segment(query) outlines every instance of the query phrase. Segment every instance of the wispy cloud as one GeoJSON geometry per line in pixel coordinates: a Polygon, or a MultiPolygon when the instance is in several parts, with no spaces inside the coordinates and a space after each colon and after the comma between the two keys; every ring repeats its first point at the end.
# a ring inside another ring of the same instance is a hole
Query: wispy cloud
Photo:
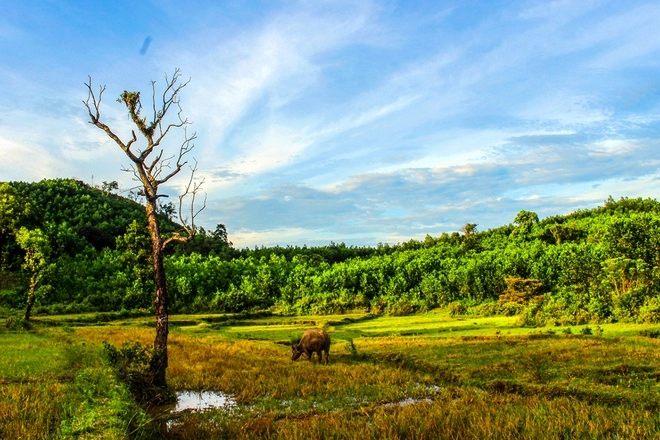
{"type": "MultiPolygon", "coordinates": [[[[215,156],[222,150],[222,159],[238,171],[245,170],[245,164],[256,164],[255,172],[260,172],[283,161],[287,155],[280,156],[279,161],[272,161],[262,155],[264,151],[271,149],[268,145],[270,136],[281,137],[287,129],[273,126],[278,120],[265,127],[258,124],[252,125],[248,138],[237,126],[251,120],[268,121],[276,111],[287,115],[287,107],[320,79],[321,67],[315,59],[320,55],[334,51],[359,41],[369,14],[369,7],[359,3],[342,5],[345,9],[337,7],[329,14],[318,15],[315,6],[306,3],[299,8],[278,12],[261,26],[250,28],[228,41],[214,39],[213,35],[197,36],[205,41],[206,55],[188,53],[181,60],[195,79],[191,86],[192,120],[204,120],[201,137],[206,143],[203,153],[215,156]]],[[[298,140],[299,147],[307,142],[298,140]]]]}
{"type": "MultiPolygon", "coordinates": [[[[182,106],[198,135],[194,151],[208,196],[208,208],[202,213],[204,227],[225,222],[236,245],[326,243],[331,240],[357,244],[398,241],[459,229],[464,222],[477,222],[481,229],[509,222],[521,208],[549,215],[600,204],[608,196],[656,196],[659,190],[657,149],[660,142],[660,61],[660,39],[656,30],[660,8],[654,1],[525,1],[440,5],[435,2],[295,1],[263,3],[258,8],[244,2],[183,9],[171,1],[149,6],[152,14],[141,14],[146,6],[132,4],[113,12],[105,4],[83,10],[75,6],[41,9],[37,17],[16,5],[0,21],[0,34],[10,40],[0,44],[0,56],[9,61],[0,68],[0,78],[7,87],[0,95],[0,156],[8,166],[0,172],[0,179],[37,179],[56,176],[118,180],[125,188],[132,184],[131,175],[117,171],[126,162],[121,151],[101,132],[88,124],[82,102],[87,74],[108,87],[102,111],[107,122],[124,136],[130,136],[130,122],[114,99],[124,88],[149,93],[149,82],[178,67],[192,80],[182,94],[182,106]],[[90,27],[83,18],[93,15],[105,18],[90,27]],[[148,52],[138,54],[147,35],[152,37],[148,52]],[[61,29],[62,41],[52,42],[53,29],[61,29]]],[[[174,193],[184,178],[164,190],[174,193]]]]}
{"type": "Polygon", "coordinates": [[[3,165],[3,180],[8,181],[40,180],[44,178],[54,178],[59,177],[63,174],[74,174],[75,168],[60,158],[54,155],[47,150],[37,145],[25,145],[0,137],[0,160],[3,165]]]}

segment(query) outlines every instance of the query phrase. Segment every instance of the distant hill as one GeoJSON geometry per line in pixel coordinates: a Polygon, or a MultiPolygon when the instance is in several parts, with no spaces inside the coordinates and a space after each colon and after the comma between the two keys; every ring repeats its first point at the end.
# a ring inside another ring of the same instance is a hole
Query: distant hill
{"type": "MultiPolygon", "coordinates": [[[[15,266],[15,253],[10,224],[15,229],[23,227],[48,231],[50,235],[69,235],[68,240],[76,241],[74,249],[64,249],[69,251],[80,250],[88,245],[98,250],[115,247],[117,237],[125,234],[128,226],[135,222],[142,227],[146,228],[145,208],[137,202],[121,196],[74,179],[46,179],[39,182],[0,182],[0,200],[12,199],[15,206],[11,209],[6,209],[2,220],[6,227],[0,227],[0,242],[3,258],[0,262],[5,269],[7,265],[15,266]]],[[[164,232],[176,230],[179,226],[163,213],[161,217],[164,232]]],[[[61,244],[66,248],[66,239],[61,244]]]]}
{"type": "Polygon", "coordinates": [[[81,181],[72,179],[52,179],[33,183],[19,182],[9,182],[10,186],[15,189],[17,197],[29,205],[29,215],[24,220],[25,226],[33,228],[43,228],[45,224],[66,224],[70,227],[82,232],[92,245],[101,237],[115,237],[125,233],[127,226],[134,221],[146,224],[144,207],[138,203],[121,196],[89,185],[81,181]]]}

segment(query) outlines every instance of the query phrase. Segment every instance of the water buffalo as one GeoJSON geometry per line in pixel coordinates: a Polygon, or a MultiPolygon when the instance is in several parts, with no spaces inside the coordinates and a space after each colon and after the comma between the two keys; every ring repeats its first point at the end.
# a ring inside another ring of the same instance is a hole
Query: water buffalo
{"type": "Polygon", "coordinates": [[[320,329],[308,329],[303,335],[299,343],[292,346],[292,355],[291,359],[294,361],[298,359],[304,352],[311,362],[313,353],[316,352],[318,356],[319,362],[325,361],[323,362],[328,365],[329,359],[329,352],[331,341],[327,331],[320,329]]]}

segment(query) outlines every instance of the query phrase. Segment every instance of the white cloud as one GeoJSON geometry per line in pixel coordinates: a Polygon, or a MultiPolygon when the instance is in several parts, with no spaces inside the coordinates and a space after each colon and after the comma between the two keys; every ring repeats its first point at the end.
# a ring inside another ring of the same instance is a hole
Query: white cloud
{"type": "Polygon", "coordinates": [[[574,91],[562,90],[556,90],[551,93],[543,93],[529,99],[520,108],[515,111],[514,115],[522,120],[531,120],[546,124],[550,122],[555,122],[567,127],[584,124],[591,124],[601,122],[612,117],[612,110],[600,106],[596,97],[592,96],[578,94],[574,91]]]}
{"type": "MultiPolygon", "coordinates": [[[[190,86],[192,109],[192,119],[205,121],[200,138],[205,141],[204,152],[213,155],[215,150],[226,145],[233,131],[239,124],[251,117],[250,113],[256,111],[266,116],[271,112],[280,111],[316,82],[321,69],[315,60],[319,55],[354,43],[366,26],[369,8],[358,3],[329,14],[314,14],[313,5],[303,5],[311,7],[312,11],[306,9],[286,10],[277,14],[263,26],[249,29],[228,41],[215,40],[213,35],[195,36],[206,43],[198,51],[186,54],[183,60],[194,79],[190,86]]],[[[241,163],[247,155],[249,163],[253,159],[252,145],[233,145],[223,157],[234,163],[241,163]]]]}
{"type": "MultiPolygon", "coordinates": [[[[132,36],[105,21],[94,28],[94,34],[116,37],[99,58],[81,58],[79,66],[69,61],[79,44],[61,41],[63,52],[49,54],[47,67],[39,57],[25,58],[25,67],[2,66],[0,76],[7,86],[0,97],[0,179],[62,177],[118,181],[127,188],[132,176],[118,170],[129,161],[103,132],[88,124],[82,103],[87,72],[103,83],[111,80],[102,111],[105,121],[124,138],[130,136],[130,122],[115,98],[123,88],[149,93],[148,81],[178,66],[192,81],[182,94],[182,107],[199,136],[193,154],[199,161],[199,177],[205,177],[210,206],[201,216],[210,224],[225,223],[235,244],[289,244],[351,240],[355,243],[405,241],[473,221],[493,226],[511,220],[519,209],[564,209],[601,203],[608,195],[657,195],[658,104],[652,98],[657,95],[660,5],[647,1],[528,1],[489,6],[486,13],[463,3],[450,9],[434,3],[347,1],[291,1],[256,6],[238,3],[192,10],[174,5],[154,7],[162,22],[144,18],[145,25],[162,29],[145,56],[136,55],[144,36],[139,30],[133,57],[124,53],[132,36]],[[77,74],[75,90],[67,89],[77,74]]],[[[26,32],[24,25],[0,25],[0,35],[26,32]]],[[[187,179],[182,174],[163,190],[175,192],[187,179]]],[[[71,27],[78,42],[91,36],[71,27]]],[[[28,30],[43,41],[42,28],[28,30]]]]}
{"type": "Polygon", "coordinates": [[[393,101],[377,104],[349,115],[341,118],[336,122],[330,122],[311,134],[315,140],[322,140],[340,135],[352,130],[368,125],[407,108],[420,98],[419,94],[418,95],[404,96],[394,97],[393,101]]]}
{"type": "Polygon", "coordinates": [[[256,246],[270,246],[281,245],[284,243],[296,243],[312,245],[316,245],[327,244],[331,239],[325,240],[324,236],[333,237],[327,231],[317,230],[311,230],[300,228],[278,228],[258,231],[240,230],[234,231],[230,231],[230,240],[234,243],[235,247],[240,248],[256,246]]]}
{"type": "Polygon", "coordinates": [[[288,127],[275,124],[271,124],[265,130],[246,140],[240,145],[241,149],[250,153],[242,157],[239,162],[234,162],[231,166],[231,170],[236,173],[248,175],[260,173],[282,167],[291,162],[296,160],[297,156],[305,150],[312,142],[304,136],[288,127]]]}
{"type": "Polygon", "coordinates": [[[593,143],[588,146],[589,155],[594,156],[625,156],[638,148],[637,142],[634,140],[622,140],[609,139],[593,143]]]}
{"type": "Polygon", "coordinates": [[[55,156],[48,150],[37,145],[25,145],[0,137],[0,163],[2,163],[2,169],[0,172],[0,180],[5,181],[23,181],[40,180],[46,178],[55,178],[73,174],[75,169],[73,165],[64,160],[55,156]]]}

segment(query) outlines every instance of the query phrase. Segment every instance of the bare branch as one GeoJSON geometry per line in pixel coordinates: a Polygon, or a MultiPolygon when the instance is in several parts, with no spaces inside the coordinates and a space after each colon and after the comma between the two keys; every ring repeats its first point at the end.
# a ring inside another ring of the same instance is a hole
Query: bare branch
{"type": "MultiPolygon", "coordinates": [[[[148,168],[148,173],[156,178],[157,178],[164,167],[169,167],[169,162],[171,158],[168,158],[162,161],[162,156],[165,150],[161,149],[159,153],[148,168]]],[[[171,156],[172,158],[175,156],[171,156]]]]}
{"type": "MultiPolygon", "coordinates": [[[[83,103],[88,111],[91,123],[102,129],[125,152],[132,162],[130,166],[121,168],[123,172],[131,172],[137,181],[142,183],[145,197],[153,202],[163,195],[158,194],[159,186],[173,178],[188,164],[186,157],[194,147],[194,141],[197,137],[196,133],[188,134],[187,126],[192,123],[183,114],[179,95],[182,89],[188,85],[190,81],[180,82],[181,74],[177,67],[171,78],[165,73],[165,87],[161,95],[161,104],[156,103],[156,81],[151,82],[152,93],[151,102],[153,117],[148,123],[140,114],[142,107],[140,100],[140,93],[124,91],[118,101],[122,102],[128,107],[129,115],[146,142],[145,148],[133,154],[132,148],[138,140],[136,130],[131,130],[131,138],[124,143],[108,126],[101,122],[100,106],[105,86],[99,88],[98,94],[93,91],[91,76],[86,84],[88,96],[83,103]],[[171,131],[182,127],[184,134],[183,139],[176,154],[165,157],[160,144],[171,131]],[[174,121],[164,126],[164,119],[173,108],[177,109],[174,121]],[[148,159],[154,152],[156,157],[148,159]]],[[[188,241],[196,234],[195,219],[206,206],[206,195],[202,207],[196,210],[195,207],[203,182],[194,182],[194,176],[198,166],[196,161],[191,170],[190,179],[184,192],[179,197],[179,216],[183,223],[185,234],[175,233],[163,242],[162,248],[171,241],[188,241]],[[190,214],[188,219],[182,215],[182,206],[188,197],[190,201],[190,214]]]]}
{"type": "Polygon", "coordinates": [[[84,83],[88,89],[88,95],[87,100],[83,101],[83,103],[88,110],[89,115],[91,120],[90,124],[91,123],[95,124],[100,118],[100,113],[99,109],[102,97],[102,95],[106,88],[105,86],[101,86],[99,89],[98,101],[92,90],[92,81],[91,76],[88,76],[89,83],[84,83]],[[90,98],[92,101],[92,105],[90,108],[90,98]],[[94,109],[94,113],[92,113],[92,106],[94,109]]]}
{"type": "Polygon", "coordinates": [[[130,149],[131,145],[138,140],[134,131],[132,134],[132,138],[128,143],[124,143],[108,126],[100,121],[100,106],[102,99],[102,95],[106,89],[105,85],[99,88],[98,98],[94,93],[92,86],[92,80],[90,75],[89,79],[89,83],[84,83],[88,90],[88,97],[83,103],[87,109],[90,117],[90,123],[105,131],[108,136],[117,143],[117,144],[128,156],[133,162],[138,163],[138,158],[134,155],[130,149]]]}
{"type": "Polygon", "coordinates": [[[195,219],[206,207],[207,196],[204,192],[204,201],[201,208],[195,210],[195,202],[198,195],[201,192],[204,179],[198,182],[194,182],[194,176],[197,170],[198,163],[195,159],[195,165],[190,167],[191,171],[190,178],[185,190],[179,197],[178,215],[182,225],[187,235],[184,236],[177,232],[174,233],[163,242],[162,249],[170,243],[174,241],[185,242],[190,240],[197,234],[197,227],[195,224],[195,219]],[[190,219],[183,216],[184,199],[189,196],[191,197],[190,205],[190,219]]]}
{"type": "Polygon", "coordinates": [[[154,131],[157,127],[159,135],[153,142],[154,147],[158,146],[163,139],[168,133],[171,128],[180,128],[190,124],[187,118],[182,117],[182,111],[179,94],[181,90],[189,84],[190,79],[186,82],[177,84],[181,75],[180,69],[176,68],[171,80],[166,73],[165,78],[166,87],[162,94],[162,105],[159,111],[156,107],[155,90],[155,82],[152,82],[152,92],[153,120],[150,126],[154,131]],[[170,109],[172,105],[176,105],[179,109],[177,113],[178,123],[171,123],[163,130],[163,119],[170,109]]]}
{"type": "MultiPolygon", "coordinates": [[[[187,132],[187,127],[184,126],[184,140],[180,146],[176,164],[173,170],[163,178],[156,180],[160,184],[165,183],[175,175],[179,173],[182,168],[187,164],[187,161],[184,161],[184,157],[194,148],[194,144],[192,142],[197,138],[196,133],[194,133],[188,137],[187,132]]],[[[196,164],[193,170],[193,174],[197,167],[196,164]]]]}

